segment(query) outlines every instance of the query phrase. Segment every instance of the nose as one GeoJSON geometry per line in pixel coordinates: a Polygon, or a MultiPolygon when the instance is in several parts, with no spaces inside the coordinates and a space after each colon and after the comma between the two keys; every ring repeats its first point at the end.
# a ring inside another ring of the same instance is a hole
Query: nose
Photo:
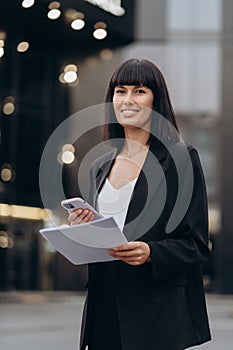
{"type": "Polygon", "coordinates": [[[127,104],[133,104],[134,103],[133,100],[133,95],[131,91],[129,91],[125,94],[124,99],[124,103],[127,104]]]}

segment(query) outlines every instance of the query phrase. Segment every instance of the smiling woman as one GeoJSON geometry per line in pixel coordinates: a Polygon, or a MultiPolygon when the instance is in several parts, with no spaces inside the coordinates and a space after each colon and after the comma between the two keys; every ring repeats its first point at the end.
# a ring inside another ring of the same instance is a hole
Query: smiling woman
{"type": "Polygon", "coordinates": [[[115,88],[114,92],[113,101],[114,109],[115,113],[118,123],[125,127],[125,133],[127,133],[127,127],[133,126],[146,129],[149,132],[151,124],[151,111],[153,107],[153,99],[154,99],[152,90],[144,86],[120,86],[115,88]]]}
{"type": "MultiPolygon", "coordinates": [[[[144,87],[143,89],[151,90],[153,97],[152,105],[143,106],[151,111],[156,112],[163,116],[168,122],[168,123],[161,122],[161,119],[153,117],[151,120],[151,126],[149,141],[149,144],[154,134],[158,135],[159,139],[167,140],[169,138],[175,141],[178,141],[178,129],[173,108],[170,99],[164,78],[159,69],[151,62],[147,60],[142,60],[135,59],[126,61],[113,73],[105,99],[106,105],[106,122],[104,134],[106,140],[110,140],[111,145],[116,147],[120,150],[122,146],[122,141],[125,137],[124,127],[118,123],[113,106],[114,106],[115,89],[123,86],[126,87],[134,86],[134,88],[144,87]]],[[[140,88],[136,93],[145,95],[140,88]]]]}
{"type": "MultiPolygon", "coordinates": [[[[88,200],[104,216],[113,216],[129,243],[111,248],[108,252],[115,260],[107,262],[89,264],[88,298],[85,306],[80,348],[84,350],[87,345],[89,350],[181,350],[210,340],[210,335],[201,270],[202,263],[209,257],[208,238],[207,202],[204,177],[196,149],[183,143],[179,135],[173,110],[163,76],[157,67],[151,62],[147,60],[130,59],[120,65],[112,75],[106,96],[106,115],[105,138],[115,148],[95,161],[90,172],[91,189],[88,200]],[[168,232],[167,227],[173,212],[173,208],[177,206],[178,198],[182,199],[177,216],[183,211],[183,217],[168,232]],[[190,187],[193,191],[189,197],[190,187]]],[[[68,217],[71,224],[85,223],[93,220],[93,212],[79,208],[68,217]]]]}

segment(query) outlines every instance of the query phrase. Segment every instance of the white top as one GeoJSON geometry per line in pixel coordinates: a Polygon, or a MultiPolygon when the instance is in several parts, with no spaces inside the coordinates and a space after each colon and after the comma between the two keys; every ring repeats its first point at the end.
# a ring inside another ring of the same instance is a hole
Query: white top
{"type": "Polygon", "coordinates": [[[113,216],[122,232],[124,225],[128,209],[129,204],[137,179],[130,181],[125,185],[117,189],[109,182],[107,177],[106,180],[98,196],[97,204],[98,206],[98,210],[104,217],[113,216]]]}

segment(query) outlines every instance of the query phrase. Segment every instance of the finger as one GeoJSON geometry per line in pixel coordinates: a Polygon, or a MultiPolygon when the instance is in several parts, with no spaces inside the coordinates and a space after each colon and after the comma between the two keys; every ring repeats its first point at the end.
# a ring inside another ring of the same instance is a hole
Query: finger
{"type": "Polygon", "coordinates": [[[79,214],[79,218],[81,221],[85,221],[85,220],[88,216],[90,212],[90,210],[86,209],[85,210],[84,209],[80,215],[79,214]]]}
{"type": "Polygon", "coordinates": [[[78,217],[79,218],[77,218],[70,223],[70,225],[74,225],[81,224],[82,223],[82,219],[78,217]]]}
{"type": "Polygon", "coordinates": [[[88,214],[89,216],[90,211],[88,209],[82,210],[81,208],[70,214],[69,218],[68,218],[72,226],[73,225],[84,223],[88,221],[89,219],[88,214]]]}
{"type": "Polygon", "coordinates": [[[136,249],[138,246],[139,242],[128,242],[128,243],[123,245],[117,246],[113,248],[112,249],[112,250],[117,251],[128,251],[136,249]]]}
{"type": "Polygon", "coordinates": [[[133,261],[138,258],[136,257],[138,256],[131,256],[131,257],[114,253],[114,252],[110,250],[108,251],[111,256],[117,259],[124,261],[124,262],[133,261]]]}
{"type": "Polygon", "coordinates": [[[94,219],[94,215],[92,211],[88,211],[90,212],[88,213],[87,214],[83,219],[83,222],[87,223],[88,222],[92,221],[94,219]]]}
{"type": "Polygon", "coordinates": [[[133,266],[137,266],[141,265],[145,263],[144,259],[119,259],[122,261],[125,263],[126,263],[133,266]]]}
{"type": "Polygon", "coordinates": [[[141,258],[128,258],[126,259],[120,259],[123,261],[127,263],[136,263],[134,264],[139,263],[144,260],[141,258]]]}
{"type": "Polygon", "coordinates": [[[84,210],[83,210],[81,214],[77,217],[76,218],[76,219],[71,222],[71,225],[84,224],[88,222],[93,220],[94,219],[94,215],[92,211],[87,209],[86,209],[84,210]]]}
{"type": "MultiPolygon", "coordinates": [[[[148,257],[147,255],[143,254],[130,255],[122,255],[122,251],[119,255],[119,252],[114,252],[113,250],[109,250],[109,254],[113,257],[122,261],[126,263],[131,265],[138,266],[143,264],[147,261],[148,257]]],[[[128,254],[128,252],[126,253],[128,254]]]]}
{"type": "Polygon", "coordinates": [[[71,212],[68,217],[68,220],[71,221],[75,220],[82,212],[82,209],[78,209],[78,210],[71,212]]]}
{"type": "Polygon", "coordinates": [[[76,214],[74,215],[78,216],[83,213],[84,209],[80,208],[77,209],[71,212],[71,214],[76,214]]]}
{"type": "Polygon", "coordinates": [[[132,250],[126,251],[117,251],[117,252],[113,250],[109,250],[109,254],[114,257],[121,259],[132,258],[137,258],[137,257],[142,255],[141,251],[139,250],[134,250],[130,251],[132,250]]]}

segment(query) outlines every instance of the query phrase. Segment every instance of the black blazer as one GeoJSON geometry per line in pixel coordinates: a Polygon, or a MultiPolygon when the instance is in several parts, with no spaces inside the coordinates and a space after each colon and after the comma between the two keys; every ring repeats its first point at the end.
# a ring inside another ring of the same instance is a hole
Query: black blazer
{"type": "MultiPolygon", "coordinates": [[[[181,143],[171,143],[165,147],[160,143],[155,143],[150,149],[134,189],[133,195],[130,202],[125,223],[124,232],[128,240],[140,240],[148,243],[151,251],[151,262],[138,266],[132,266],[120,261],[115,262],[118,308],[122,346],[122,350],[172,350],[181,349],[200,344],[211,339],[206,308],[201,268],[203,262],[209,258],[208,239],[208,223],[206,189],[202,170],[197,151],[191,146],[186,147],[181,143]],[[167,225],[172,216],[175,205],[177,209],[169,233],[167,225]],[[189,202],[188,208],[184,204],[184,200],[189,202]]],[[[89,201],[95,206],[98,193],[112,167],[117,151],[113,150],[96,160],[92,167],[90,176],[91,186],[89,201]]],[[[109,263],[97,263],[89,265],[89,290],[83,318],[81,340],[81,350],[88,342],[88,327],[91,317],[91,310],[94,299],[95,283],[98,283],[98,275],[105,264],[113,264],[109,263]]]]}

